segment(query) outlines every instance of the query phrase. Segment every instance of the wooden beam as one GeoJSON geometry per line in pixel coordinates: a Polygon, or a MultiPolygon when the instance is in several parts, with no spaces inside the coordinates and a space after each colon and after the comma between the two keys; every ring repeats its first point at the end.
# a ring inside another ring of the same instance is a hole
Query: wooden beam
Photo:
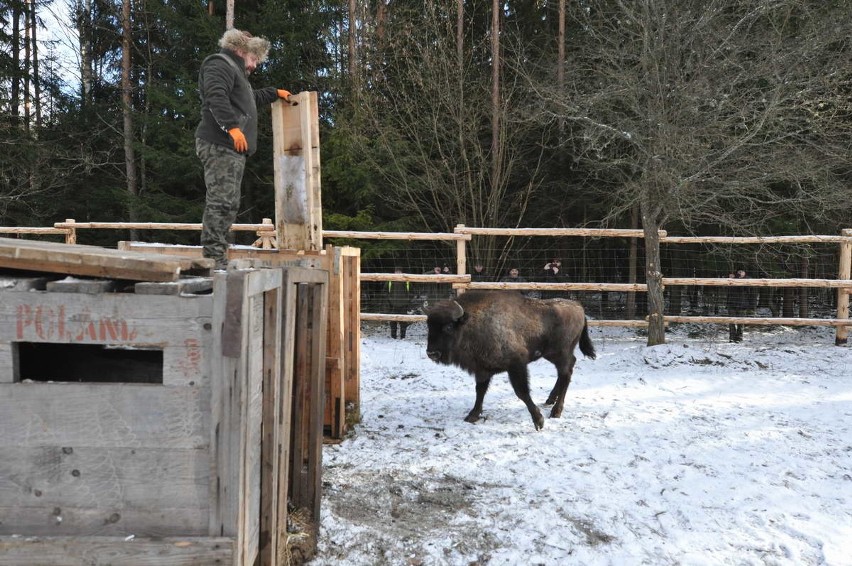
{"type": "Polygon", "coordinates": [[[82,564],[105,564],[110,563],[133,564],[139,566],[187,566],[201,564],[233,564],[234,541],[230,537],[193,537],[139,538],[122,536],[118,537],[0,537],[0,566],[19,566],[25,564],[49,564],[53,566],[76,566],[82,564]]]}
{"type": "Polygon", "coordinates": [[[303,92],[292,97],[298,104],[294,106],[280,101],[272,104],[274,176],[277,242],[280,249],[305,250],[322,250],[322,234],[318,108],[317,92],[303,92]]]}
{"type": "Polygon", "coordinates": [[[149,281],[176,281],[182,273],[210,274],[214,261],[202,258],[191,258],[115,250],[93,246],[74,245],[52,242],[42,242],[4,238],[0,238],[0,266],[17,270],[57,273],[104,278],[149,281]]]}

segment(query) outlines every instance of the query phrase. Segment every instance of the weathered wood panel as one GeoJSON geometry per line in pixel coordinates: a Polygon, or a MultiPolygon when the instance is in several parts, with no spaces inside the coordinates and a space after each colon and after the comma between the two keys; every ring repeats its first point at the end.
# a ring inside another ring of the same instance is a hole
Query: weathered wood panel
{"type": "Polygon", "coordinates": [[[236,540],[235,564],[253,564],[260,551],[261,491],[261,450],[263,414],[263,389],[265,353],[264,304],[266,292],[278,293],[283,279],[280,270],[239,271],[216,275],[214,279],[214,347],[224,354],[214,371],[212,408],[213,414],[213,464],[217,474],[211,502],[210,529],[215,534],[234,536],[236,540]]]}
{"type": "Polygon", "coordinates": [[[291,500],[295,508],[309,509],[315,522],[319,523],[321,491],[322,432],[325,374],[327,299],[328,273],[319,271],[293,268],[285,271],[285,285],[289,309],[295,304],[296,314],[294,341],[295,347],[293,367],[293,406],[291,436],[290,488],[291,500]]]}
{"type": "Polygon", "coordinates": [[[72,447],[190,449],[208,446],[209,408],[209,392],[203,387],[164,387],[160,385],[48,383],[0,384],[0,450],[10,447],[72,447]]]}
{"type": "Polygon", "coordinates": [[[178,297],[161,296],[151,297],[129,294],[87,295],[39,292],[25,293],[3,293],[0,303],[0,342],[23,341],[37,342],[142,345],[163,345],[181,343],[188,337],[197,337],[209,329],[203,327],[211,322],[212,298],[208,296],[178,297]]]}
{"type": "Polygon", "coordinates": [[[0,448],[0,534],[19,534],[48,536],[71,535],[85,536],[135,533],[140,536],[187,535],[206,535],[208,531],[208,508],[209,456],[205,447],[192,450],[136,448],[109,449],[82,447],[56,446],[41,448],[0,448]]]}
{"type": "Polygon", "coordinates": [[[163,351],[163,384],[180,386],[206,383],[209,374],[208,361],[202,354],[212,345],[212,298],[207,296],[189,297],[150,297],[130,295],[75,295],[37,292],[25,293],[3,292],[0,304],[0,381],[8,383],[22,379],[16,367],[13,342],[102,345],[134,347],[154,347],[163,351]]]}
{"type": "Polygon", "coordinates": [[[135,538],[128,540],[124,537],[90,537],[83,539],[75,537],[0,537],[0,566],[79,566],[83,564],[117,564],[139,566],[201,566],[233,564],[233,539],[225,538],[196,538],[188,537],[152,539],[148,538],[135,538]]]}

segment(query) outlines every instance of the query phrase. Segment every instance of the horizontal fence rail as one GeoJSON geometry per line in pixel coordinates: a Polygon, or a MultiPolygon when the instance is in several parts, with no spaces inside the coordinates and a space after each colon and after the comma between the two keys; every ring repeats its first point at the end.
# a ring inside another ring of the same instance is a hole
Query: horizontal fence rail
{"type": "MultiPolygon", "coordinates": [[[[843,229],[840,235],[804,235],[749,237],[717,236],[670,236],[664,229],[658,232],[661,246],[684,244],[765,245],[838,244],[840,249],[837,279],[813,278],[720,278],[662,276],[662,286],[726,288],[737,287],[766,288],[798,288],[837,289],[837,318],[712,316],[690,315],[664,315],[665,323],[730,324],[804,326],[833,326],[837,328],[839,343],[845,340],[852,322],[849,318],[849,296],[852,292],[852,258],[852,229],[843,229]]],[[[544,292],[610,292],[634,294],[648,292],[645,283],[571,282],[554,283],[536,282],[513,283],[497,281],[472,281],[467,271],[467,246],[474,236],[533,237],[627,238],[633,240],[643,240],[644,232],[640,229],[547,228],[486,228],[458,225],[452,233],[377,232],[323,230],[323,237],[336,239],[456,242],[456,273],[429,274],[397,273],[360,273],[361,282],[403,282],[419,284],[447,284],[459,292],[481,289],[544,292]]],[[[0,234],[19,235],[61,235],[69,243],[75,243],[79,230],[156,230],[201,231],[201,223],[108,222],[78,222],[71,218],[49,227],[0,227],[0,234]]],[[[231,231],[255,232],[258,238],[252,245],[266,249],[276,249],[276,229],[271,219],[265,219],[259,224],[233,224],[231,231]]],[[[388,314],[363,312],[360,318],[364,321],[385,321],[418,322],[426,319],[423,314],[388,314]]],[[[611,326],[640,327],[647,326],[647,320],[589,320],[591,326],[611,326]]]]}

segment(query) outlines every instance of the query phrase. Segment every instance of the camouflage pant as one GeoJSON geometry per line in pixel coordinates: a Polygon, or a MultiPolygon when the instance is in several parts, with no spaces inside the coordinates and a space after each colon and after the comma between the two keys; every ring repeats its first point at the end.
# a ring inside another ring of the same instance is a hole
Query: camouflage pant
{"type": "Polygon", "coordinates": [[[196,152],[203,165],[206,188],[206,201],[202,223],[201,245],[203,246],[203,257],[215,259],[217,268],[223,268],[227,263],[228,236],[239,209],[241,183],[245,166],[245,157],[226,147],[218,145],[196,138],[196,152]]]}

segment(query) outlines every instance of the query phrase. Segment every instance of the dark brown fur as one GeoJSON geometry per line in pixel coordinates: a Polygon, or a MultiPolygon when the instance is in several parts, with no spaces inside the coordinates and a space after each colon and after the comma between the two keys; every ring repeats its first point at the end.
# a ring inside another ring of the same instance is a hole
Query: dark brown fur
{"type": "Polygon", "coordinates": [[[470,291],[453,300],[440,302],[427,310],[428,339],[427,356],[437,363],[458,366],[473,375],[476,381],[476,403],[464,420],[475,423],[481,415],[483,400],[493,375],[506,371],[516,395],[526,404],[537,430],[543,428],[544,420],[539,410],[530,397],[527,364],[543,357],[557,367],[557,380],[546,402],[553,405],[550,417],[560,418],[576,359],[573,352],[578,345],[585,356],[595,359],[595,351],[588,334],[584,308],[577,302],[564,299],[539,300],[527,298],[513,291],[470,291]]]}

